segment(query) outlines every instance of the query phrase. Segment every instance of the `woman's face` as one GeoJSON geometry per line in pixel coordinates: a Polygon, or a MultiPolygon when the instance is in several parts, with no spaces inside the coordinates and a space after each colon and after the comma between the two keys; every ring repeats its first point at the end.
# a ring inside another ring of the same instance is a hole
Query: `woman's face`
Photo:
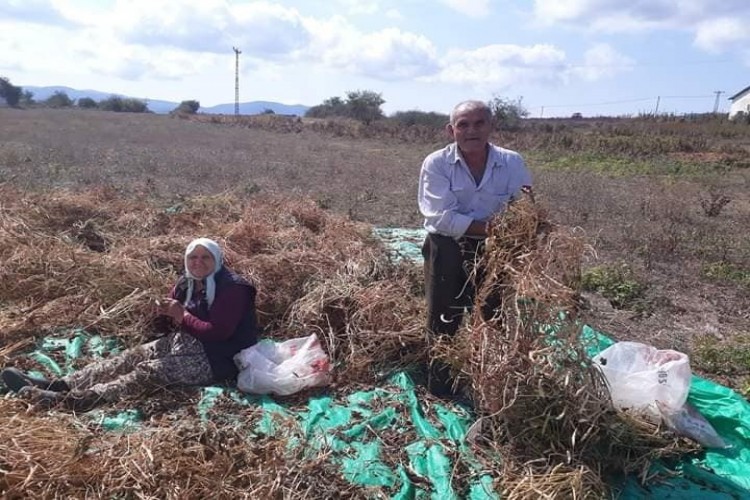
{"type": "Polygon", "coordinates": [[[192,252],[187,255],[187,264],[190,274],[197,279],[203,279],[212,273],[215,267],[215,260],[212,254],[204,247],[199,245],[195,247],[192,252]]]}

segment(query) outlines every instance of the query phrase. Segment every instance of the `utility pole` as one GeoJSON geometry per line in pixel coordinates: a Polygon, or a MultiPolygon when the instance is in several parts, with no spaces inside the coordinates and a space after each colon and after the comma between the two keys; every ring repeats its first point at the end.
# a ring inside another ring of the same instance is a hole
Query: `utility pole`
{"type": "Polygon", "coordinates": [[[654,114],[655,117],[656,115],[657,117],[659,108],[660,100],[660,96],[657,97],[657,99],[654,114]]]}
{"type": "Polygon", "coordinates": [[[544,106],[542,106],[541,109],[540,114],[540,118],[543,118],[544,110],[544,106]]]}
{"type": "Polygon", "coordinates": [[[235,105],[234,112],[235,116],[239,116],[239,56],[242,52],[237,48],[233,46],[233,50],[235,53],[236,58],[235,71],[235,105]]]}
{"type": "Polygon", "coordinates": [[[714,92],[716,95],[713,111],[714,114],[718,112],[720,95],[726,92],[724,91],[714,91],[714,92]]]}

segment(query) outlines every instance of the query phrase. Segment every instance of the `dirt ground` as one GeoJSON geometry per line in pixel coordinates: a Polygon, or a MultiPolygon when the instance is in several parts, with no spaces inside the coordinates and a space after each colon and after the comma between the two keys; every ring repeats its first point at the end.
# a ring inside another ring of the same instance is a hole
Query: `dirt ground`
{"type": "MultiPolygon", "coordinates": [[[[722,152],[699,151],[650,157],[638,161],[653,162],[655,172],[662,172],[666,166],[678,173],[669,175],[601,169],[602,164],[618,165],[622,158],[597,158],[597,168],[591,168],[585,156],[571,156],[574,168],[560,168],[557,161],[566,151],[520,150],[533,172],[538,200],[548,206],[552,221],[580,229],[592,246],[585,267],[626,264],[643,288],[638,307],[616,308],[600,293],[587,293],[587,321],[618,340],[638,340],[663,348],[674,348],[693,355],[694,370],[744,391],[749,388],[750,354],[745,360],[724,356],[736,366],[708,369],[696,347],[708,344],[735,353],[749,347],[741,343],[750,333],[750,170],[741,162],[724,165],[722,152]],[[723,196],[730,200],[714,214],[708,212],[723,196]],[[707,268],[733,271],[718,275],[707,268]]],[[[30,110],[0,109],[0,181],[33,190],[57,187],[112,186],[127,196],[148,196],[169,205],[187,195],[231,192],[250,197],[258,193],[292,193],[313,198],[320,206],[377,226],[419,228],[421,221],[416,205],[417,177],[423,157],[447,141],[345,137],[300,126],[286,130],[268,129],[186,120],[151,114],[124,114],[77,110],[30,110]]],[[[504,135],[493,140],[504,145],[504,135]]]]}

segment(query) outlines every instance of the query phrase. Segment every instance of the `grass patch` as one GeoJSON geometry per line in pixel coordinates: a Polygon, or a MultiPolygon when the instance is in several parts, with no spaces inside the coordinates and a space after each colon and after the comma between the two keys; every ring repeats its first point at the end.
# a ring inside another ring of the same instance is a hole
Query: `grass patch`
{"type": "Polygon", "coordinates": [[[733,264],[726,262],[715,262],[704,266],[701,273],[706,277],[718,281],[728,282],[748,288],[750,288],[750,270],[747,270],[733,264]]]}
{"type": "Polygon", "coordinates": [[[742,389],[746,396],[750,393],[750,334],[744,333],[732,338],[731,342],[718,342],[714,336],[705,336],[697,337],[692,348],[691,363],[694,367],[706,372],[736,376],[744,376],[744,380],[741,384],[742,389]]]}
{"type": "Polygon", "coordinates": [[[711,172],[724,172],[732,168],[722,163],[691,162],[667,157],[649,157],[603,155],[594,152],[565,155],[534,154],[528,155],[532,160],[534,164],[546,169],[573,172],[585,171],[600,174],[619,177],[638,175],[675,176],[685,176],[690,177],[711,172]]]}
{"type": "Polygon", "coordinates": [[[609,300],[612,306],[618,309],[629,309],[644,313],[648,309],[645,294],[647,285],[638,280],[631,268],[626,264],[620,263],[597,266],[584,271],[582,275],[582,286],[585,291],[597,292],[609,300]]]}

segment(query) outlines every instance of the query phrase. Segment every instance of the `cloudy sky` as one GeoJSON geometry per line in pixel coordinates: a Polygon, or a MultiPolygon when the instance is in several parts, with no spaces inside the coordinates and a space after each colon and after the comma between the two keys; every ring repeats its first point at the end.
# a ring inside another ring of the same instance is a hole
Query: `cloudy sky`
{"type": "Polygon", "coordinates": [[[487,100],[495,96],[521,101],[532,116],[613,115],[655,111],[680,113],[713,111],[718,91],[720,111],[729,109],[727,98],[750,84],[750,0],[303,0],[271,1],[233,0],[0,0],[0,75],[9,77],[14,84],[40,86],[57,85],[173,101],[197,99],[205,106],[234,101],[234,47],[240,48],[240,101],[266,100],[292,104],[314,105],[350,90],[372,90],[382,94],[385,112],[414,109],[447,112],[458,101],[471,98],[487,100]]]}

